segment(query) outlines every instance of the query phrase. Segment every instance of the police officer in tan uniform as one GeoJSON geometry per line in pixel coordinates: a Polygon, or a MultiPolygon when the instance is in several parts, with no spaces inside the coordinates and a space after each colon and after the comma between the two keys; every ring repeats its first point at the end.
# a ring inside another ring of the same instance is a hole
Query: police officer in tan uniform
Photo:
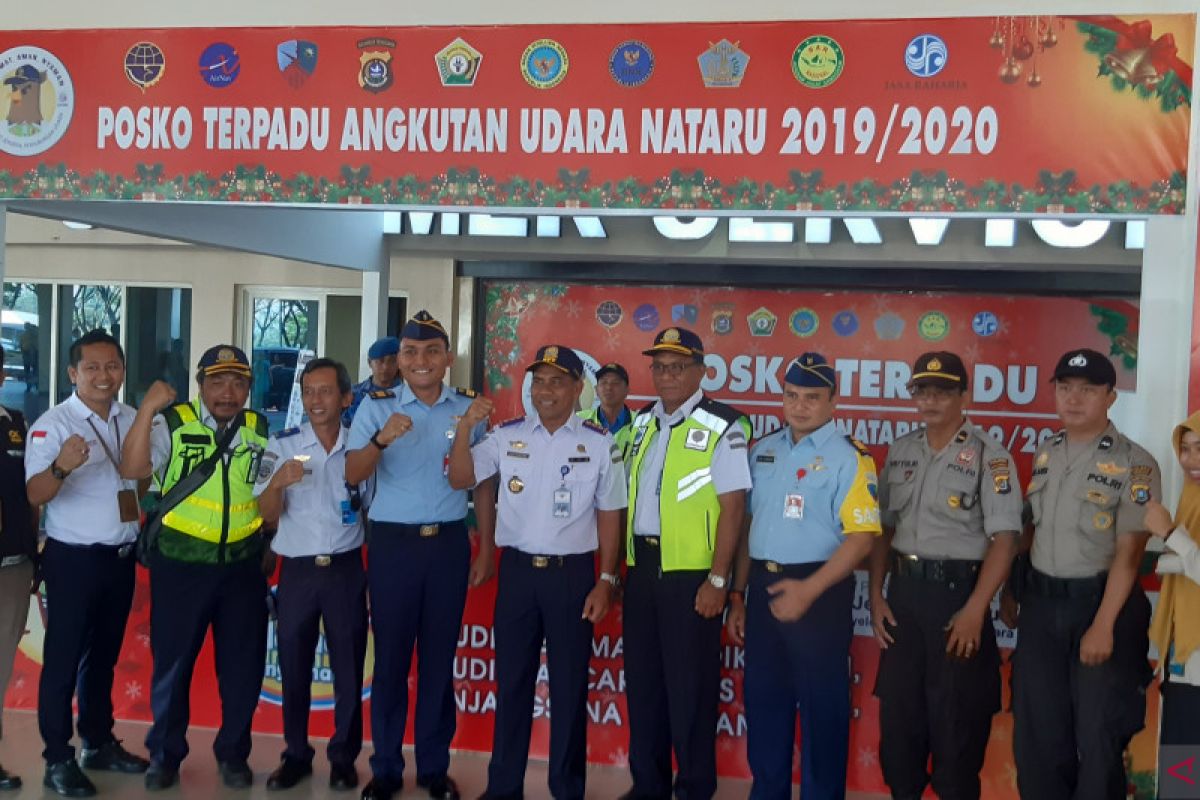
{"type": "Polygon", "coordinates": [[[1107,356],[1083,348],[1062,355],[1053,375],[1057,411],[1065,429],[1039,446],[1027,495],[1033,528],[1030,569],[1021,571],[1019,630],[1013,670],[1014,748],[1020,794],[1024,800],[1122,800],[1127,786],[1123,755],[1130,738],[1144,725],[1146,688],[1152,676],[1147,660],[1150,605],[1136,577],[1148,535],[1144,523],[1146,502],[1162,497],[1157,461],[1139,445],[1122,435],[1106,416],[1115,398],[1116,371],[1107,356]]]}
{"type": "Polygon", "coordinates": [[[879,501],[885,534],[873,548],[870,573],[870,601],[874,631],[882,650],[875,693],[880,700],[881,768],[894,798],[919,799],[930,782],[941,798],[980,798],[979,772],[983,764],[993,716],[1001,707],[1000,660],[990,614],[990,601],[1008,576],[1021,524],[1022,502],[1011,454],[964,416],[969,377],[961,358],[950,352],[929,352],[916,359],[909,388],[924,426],[899,439],[890,447],[880,481],[879,501]],[[891,571],[887,599],[883,593],[884,575],[891,571]]]}

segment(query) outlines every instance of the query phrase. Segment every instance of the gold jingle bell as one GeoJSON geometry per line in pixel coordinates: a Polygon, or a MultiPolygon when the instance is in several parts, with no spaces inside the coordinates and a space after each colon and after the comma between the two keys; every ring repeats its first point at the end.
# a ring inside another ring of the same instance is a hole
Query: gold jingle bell
{"type": "Polygon", "coordinates": [[[1018,79],[1022,70],[1021,65],[1011,58],[1006,60],[999,70],[999,77],[1001,81],[1007,84],[1014,84],[1018,79]]]}
{"type": "Polygon", "coordinates": [[[1027,60],[1033,56],[1035,51],[1033,43],[1026,37],[1022,37],[1020,41],[1014,44],[1012,51],[1012,56],[1020,60],[1027,60]]]}
{"type": "Polygon", "coordinates": [[[1044,48],[1052,48],[1057,44],[1058,38],[1055,32],[1051,29],[1046,31],[1039,39],[1040,45],[1044,48]]]}
{"type": "Polygon", "coordinates": [[[1150,48],[1141,48],[1122,52],[1112,52],[1104,55],[1104,62],[1114,75],[1134,86],[1142,86],[1148,89],[1152,89],[1158,85],[1163,76],[1158,73],[1150,59],[1150,48]]]}
{"type": "Polygon", "coordinates": [[[1001,49],[1004,45],[1004,38],[998,31],[992,34],[989,40],[989,47],[996,49],[1001,49]]]}
{"type": "Polygon", "coordinates": [[[1042,78],[1035,70],[1027,77],[1027,84],[1029,87],[1036,88],[1042,84],[1042,78]]]}

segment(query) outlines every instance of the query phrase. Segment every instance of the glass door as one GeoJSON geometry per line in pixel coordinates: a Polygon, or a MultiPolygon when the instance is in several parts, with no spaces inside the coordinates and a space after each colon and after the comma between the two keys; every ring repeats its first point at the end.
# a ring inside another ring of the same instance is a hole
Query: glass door
{"type": "Polygon", "coordinates": [[[251,345],[247,354],[251,361],[253,378],[250,406],[267,416],[272,432],[298,424],[302,418],[296,372],[318,351],[323,332],[322,296],[317,294],[252,290],[249,295],[247,307],[248,339],[251,345]]]}

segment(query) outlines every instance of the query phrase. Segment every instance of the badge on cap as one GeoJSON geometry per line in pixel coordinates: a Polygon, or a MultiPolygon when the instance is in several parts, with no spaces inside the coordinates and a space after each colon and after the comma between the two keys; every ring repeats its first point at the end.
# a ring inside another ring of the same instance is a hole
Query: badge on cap
{"type": "Polygon", "coordinates": [[[514,494],[518,494],[522,492],[525,487],[525,485],[521,479],[517,476],[512,476],[507,483],[507,486],[510,492],[514,494]]]}
{"type": "Polygon", "coordinates": [[[218,351],[216,360],[220,363],[228,363],[236,360],[236,354],[230,348],[223,348],[218,351]]]}
{"type": "Polygon", "coordinates": [[[549,363],[553,363],[557,360],[559,352],[557,346],[552,345],[545,349],[542,360],[549,363]]]}
{"type": "Polygon", "coordinates": [[[1078,367],[1076,368],[1086,367],[1088,363],[1086,356],[1081,353],[1074,356],[1068,361],[1068,365],[1072,367],[1078,367]]]}
{"type": "Polygon", "coordinates": [[[671,328],[664,331],[661,339],[662,343],[673,344],[679,343],[680,339],[680,334],[678,330],[674,328],[671,328]]]}
{"type": "Polygon", "coordinates": [[[934,357],[926,364],[927,370],[935,372],[940,371],[943,366],[938,358],[934,357]]]}

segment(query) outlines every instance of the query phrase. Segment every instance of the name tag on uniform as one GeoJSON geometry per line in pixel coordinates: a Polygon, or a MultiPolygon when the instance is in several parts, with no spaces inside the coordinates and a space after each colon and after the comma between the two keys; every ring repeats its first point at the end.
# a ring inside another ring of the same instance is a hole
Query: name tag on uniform
{"type": "Polygon", "coordinates": [[[583,457],[572,457],[568,458],[568,463],[589,463],[591,459],[585,456],[583,457]]]}
{"type": "Polygon", "coordinates": [[[136,492],[130,489],[118,490],[117,499],[121,523],[135,522],[139,520],[139,507],[136,492]]]}
{"type": "Polygon", "coordinates": [[[783,512],[784,519],[799,520],[803,518],[804,504],[804,500],[803,495],[797,494],[786,494],[783,512]]]}
{"type": "Polygon", "coordinates": [[[571,514],[571,493],[569,489],[564,488],[556,489],[553,495],[553,516],[556,518],[569,518],[571,514]]]}

